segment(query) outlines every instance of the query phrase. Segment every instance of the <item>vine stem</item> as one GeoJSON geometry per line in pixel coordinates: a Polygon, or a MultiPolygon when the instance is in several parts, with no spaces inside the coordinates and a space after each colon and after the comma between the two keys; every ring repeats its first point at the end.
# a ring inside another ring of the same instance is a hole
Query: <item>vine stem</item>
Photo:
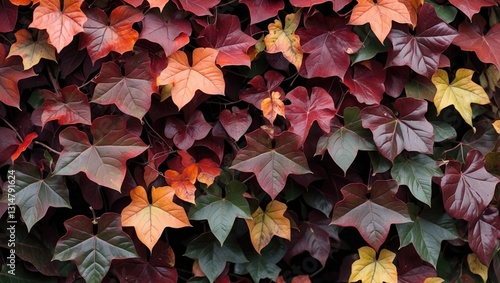
{"type": "Polygon", "coordinates": [[[18,139],[22,142],[25,140],[20,136],[20,135],[16,129],[4,118],[0,116],[0,119],[11,129],[15,132],[18,139]]]}
{"type": "Polygon", "coordinates": [[[98,221],[96,221],[100,218],[95,216],[97,215],[96,214],[92,206],[90,206],[89,209],[91,210],[92,214],[93,217],[92,222],[94,225],[98,224],[98,221]]]}
{"type": "Polygon", "coordinates": [[[39,145],[56,154],[60,155],[62,153],[52,148],[45,144],[38,141],[33,141],[33,143],[39,145]]]}
{"type": "Polygon", "coordinates": [[[48,71],[49,77],[50,80],[52,85],[55,90],[56,93],[60,96],[62,96],[61,92],[61,88],[58,82],[54,76],[53,72],[52,74],[52,70],[51,67],[48,71]]]}

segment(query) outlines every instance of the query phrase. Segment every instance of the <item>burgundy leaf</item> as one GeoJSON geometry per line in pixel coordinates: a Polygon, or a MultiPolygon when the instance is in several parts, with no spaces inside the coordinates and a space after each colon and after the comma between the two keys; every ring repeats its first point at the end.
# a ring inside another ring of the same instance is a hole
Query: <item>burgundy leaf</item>
{"type": "Polygon", "coordinates": [[[208,10],[218,4],[221,0],[177,0],[173,2],[177,4],[177,1],[181,4],[181,7],[178,6],[179,10],[183,9],[184,10],[192,13],[198,16],[209,16],[213,14],[208,10]]]}
{"type": "Polygon", "coordinates": [[[189,149],[193,145],[196,140],[200,140],[206,137],[212,128],[210,124],[207,123],[201,111],[197,110],[189,117],[189,119],[186,124],[181,120],[177,118],[173,117],[168,117],[166,123],[164,133],[167,138],[172,138],[175,145],[180,149],[185,150],[189,149]]]}
{"type": "Polygon", "coordinates": [[[11,161],[11,157],[12,155],[17,149],[20,143],[17,138],[16,132],[8,128],[2,127],[0,127],[0,136],[2,137],[0,140],[0,167],[5,165],[11,161]]]}
{"type": "Polygon", "coordinates": [[[472,19],[474,14],[480,13],[479,12],[482,7],[486,7],[498,5],[498,0],[450,0],[449,2],[465,14],[466,14],[469,19],[472,19]]]}
{"type": "Polygon", "coordinates": [[[60,125],[76,124],[79,123],[90,125],[91,121],[90,105],[87,96],[78,89],[78,86],[74,85],[70,85],[60,90],[60,95],[47,90],[40,90],[40,92],[44,98],[43,111],[41,115],[42,127],[48,122],[56,119],[60,125]]]}
{"type": "Polygon", "coordinates": [[[279,86],[284,79],[284,76],[277,72],[272,70],[264,73],[264,78],[260,76],[256,76],[248,82],[252,87],[243,91],[240,95],[240,99],[249,103],[253,104],[256,108],[260,109],[262,100],[272,97],[271,93],[275,91],[281,94],[280,100],[284,98],[284,93],[283,89],[279,86]]]}
{"type": "Polygon", "coordinates": [[[352,1],[350,0],[290,0],[290,2],[293,6],[298,7],[311,7],[314,5],[323,3],[328,2],[333,2],[333,7],[334,11],[338,12],[340,10],[352,1]]]}
{"type": "Polygon", "coordinates": [[[370,105],[378,105],[382,99],[385,90],[384,81],[385,83],[386,72],[381,64],[373,59],[369,61],[365,61],[356,64],[349,69],[344,76],[343,83],[349,88],[349,92],[356,97],[356,98],[360,103],[364,103],[370,105]]]}
{"type": "Polygon", "coordinates": [[[219,117],[219,121],[230,137],[237,141],[244,135],[250,126],[252,122],[252,118],[249,114],[247,109],[240,110],[238,107],[234,106],[231,108],[232,112],[227,109],[225,109],[220,113],[219,117]]]}
{"type": "Polygon", "coordinates": [[[487,207],[478,219],[470,224],[468,232],[468,238],[470,247],[478,257],[481,262],[486,266],[489,266],[494,252],[500,238],[500,217],[498,209],[494,207],[487,207]]]}
{"type": "Polygon", "coordinates": [[[283,0],[241,0],[238,2],[245,4],[248,8],[250,12],[251,25],[261,22],[277,15],[280,10],[284,8],[284,4],[283,0]]]}
{"type": "Polygon", "coordinates": [[[12,32],[15,28],[18,17],[18,7],[14,5],[8,0],[1,0],[0,3],[0,19],[2,19],[0,22],[0,32],[12,32]]]}

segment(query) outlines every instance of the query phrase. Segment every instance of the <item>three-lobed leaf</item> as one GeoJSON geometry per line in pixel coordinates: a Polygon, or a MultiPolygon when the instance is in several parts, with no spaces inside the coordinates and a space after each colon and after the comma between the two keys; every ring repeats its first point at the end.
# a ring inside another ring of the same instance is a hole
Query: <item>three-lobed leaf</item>
{"type": "Polygon", "coordinates": [[[365,246],[358,249],[360,259],[357,260],[352,263],[351,272],[349,278],[349,282],[355,282],[361,280],[361,282],[375,282],[398,283],[398,275],[396,266],[393,264],[396,254],[386,249],[382,250],[377,258],[375,250],[370,247],[365,246]]]}
{"type": "Polygon", "coordinates": [[[16,41],[11,47],[8,54],[7,58],[16,55],[22,57],[23,61],[24,70],[27,70],[34,66],[38,64],[42,58],[58,62],[57,61],[56,56],[56,51],[54,47],[48,43],[48,35],[46,32],[42,31],[39,32],[36,40],[33,40],[32,36],[29,31],[25,29],[21,29],[15,33],[16,41]]]}
{"type": "Polygon", "coordinates": [[[44,98],[43,109],[41,116],[42,128],[50,121],[57,120],[60,125],[64,125],[81,123],[82,124],[91,125],[91,116],[90,105],[87,96],[79,90],[76,85],[70,85],[59,90],[60,95],[59,95],[48,90],[40,90],[40,92],[44,98]]]}
{"type": "Polygon", "coordinates": [[[284,29],[281,21],[277,19],[268,25],[269,34],[265,36],[264,40],[266,47],[266,51],[269,53],[276,53],[281,52],[285,58],[299,70],[302,64],[303,52],[300,42],[300,37],[295,33],[301,18],[301,13],[300,11],[296,13],[286,15],[285,20],[285,25],[284,29]]]}

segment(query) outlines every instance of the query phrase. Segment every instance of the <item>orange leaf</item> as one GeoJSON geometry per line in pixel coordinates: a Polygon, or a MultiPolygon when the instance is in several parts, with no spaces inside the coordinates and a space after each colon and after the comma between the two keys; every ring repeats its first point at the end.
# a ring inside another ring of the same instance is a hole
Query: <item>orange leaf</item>
{"type": "Polygon", "coordinates": [[[211,48],[196,48],[193,52],[193,64],[190,66],[187,55],[182,51],[177,51],[168,57],[168,66],[160,74],[157,79],[157,85],[162,85],[173,84],[171,92],[173,101],[177,106],[180,109],[192,100],[195,94],[196,90],[200,90],[207,94],[216,95],[224,95],[225,89],[225,84],[222,71],[216,66],[215,61],[219,51],[211,48]]]}
{"type": "Polygon", "coordinates": [[[181,175],[176,170],[167,170],[164,175],[167,183],[172,187],[175,191],[176,196],[185,201],[195,204],[195,195],[196,187],[194,186],[198,173],[198,167],[196,164],[192,164],[184,169],[181,175]]]}
{"type": "Polygon", "coordinates": [[[256,211],[252,215],[252,219],[248,220],[246,218],[247,225],[249,229],[252,243],[255,249],[258,253],[270,243],[272,237],[276,235],[282,238],[290,240],[291,234],[291,227],[290,220],[283,215],[287,209],[287,205],[273,199],[267,206],[264,212],[259,206],[256,211]]]}
{"type": "Polygon", "coordinates": [[[213,183],[215,178],[220,175],[221,170],[218,164],[209,158],[205,158],[196,163],[194,158],[186,151],[182,150],[178,150],[177,152],[180,156],[182,160],[182,164],[185,168],[193,164],[198,165],[198,173],[197,180],[200,182],[205,184],[209,187],[213,183]]]}
{"type": "Polygon", "coordinates": [[[280,20],[276,20],[272,23],[268,25],[269,33],[264,39],[267,53],[276,53],[281,52],[285,58],[299,70],[302,63],[303,53],[300,43],[300,37],[294,33],[297,28],[301,17],[301,12],[293,14],[288,14],[285,18],[285,28],[283,29],[282,23],[280,20]]]}
{"type": "Polygon", "coordinates": [[[403,23],[413,24],[411,15],[408,9],[412,7],[409,0],[379,0],[375,1],[369,0],[359,0],[357,5],[353,8],[349,23],[353,25],[362,25],[369,23],[372,30],[382,44],[392,28],[392,21],[403,23]],[[402,1],[408,2],[408,6],[402,1]]]}
{"type": "Polygon", "coordinates": [[[19,157],[21,153],[25,151],[32,142],[34,139],[38,137],[38,134],[35,132],[28,134],[25,138],[23,142],[19,145],[17,149],[11,157],[11,160],[14,161],[19,157]]]}
{"type": "Polygon", "coordinates": [[[191,226],[184,209],[173,202],[174,193],[171,187],[161,187],[157,188],[153,187],[151,191],[152,203],[149,203],[148,197],[146,191],[142,186],[138,186],[129,193],[132,201],[128,206],[123,209],[121,213],[123,226],[133,226],[140,241],[148,247],[151,252],[163,232],[164,228],[168,227],[177,228],[191,226]]]}
{"type": "Polygon", "coordinates": [[[283,102],[280,98],[280,96],[281,96],[279,92],[272,92],[271,97],[265,98],[261,103],[261,108],[263,112],[264,117],[270,121],[272,125],[278,114],[284,117],[285,117],[285,106],[283,102]]]}
{"type": "Polygon", "coordinates": [[[16,41],[11,47],[7,58],[11,56],[17,55],[22,57],[23,61],[24,70],[27,70],[34,66],[38,64],[42,58],[43,58],[57,62],[55,50],[53,46],[48,43],[48,34],[42,30],[38,34],[38,39],[34,42],[29,30],[21,29],[15,33],[16,41]]]}

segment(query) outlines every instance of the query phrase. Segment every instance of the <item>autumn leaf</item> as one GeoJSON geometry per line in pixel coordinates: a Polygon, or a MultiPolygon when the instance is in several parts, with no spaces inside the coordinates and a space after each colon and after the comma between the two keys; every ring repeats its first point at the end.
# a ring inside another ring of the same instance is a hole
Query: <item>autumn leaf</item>
{"type": "Polygon", "coordinates": [[[209,48],[196,48],[193,52],[193,62],[192,67],[189,63],[187,55],[182,51],[178,51],[168,57],[168,66],[160,74],[157,79],[157,84],[162,85],[173,84],[172,91],[172,99],[179,109],[183,107],[192,100],[195,94],[196,90],[200,90],[207,94],[216,95],[224,95],[225,89],[225,84],[223,75],[221,70],[215,65],[215,61],[218,54],[217,50],[209,48]]]}
{"type": "Polygon", "coordinates": [[[490,265],[494,252],[497,247],[498,241],[500,238],[500,224],[499,209],[492,207],[487,207],[476,221],[469,222],[468,236],[469,246],[479,259],[484,265],[490,265]]]}
{"type": "Polygon", "coordinates": [[[187,150],[193,145],[196,140],[200,140],[206,137],[212,128],[210,124],[207,123],[201,111],[197,110],[192,114],[190,115],[188,121],[184,122],[176,117],[168,117],[165,124],[164,133],[167,138],[172,138],[174,143],[179,149],[183,150],[187,150]]]}
{"type": "Polygon", "coordinates": [[[57,62],[55,50],[53,46],[48,43],[48,34],[43,31],[38,32],[38,37],[36,41],[34,41],[29,31],[24,29],[21,29],[15,33],[16,41],[11,47],[7,58],[15,55],[23,57],[23,62],[24,70],[27,70],[34,66],[38,64],[42,58],[50,60],[57,62]]]}
{"type": "Polygon", "coordinates": [[[449,0],[450,3],[461,11],[465,14],[466,14],[469,19],[472,20],[474,15],[480,12],[481,7],[486,7],[498,5],[498,1],[496,0],[449,0]]]}
{"type": "Polygon", "coordinates": [[[252,116],[248,113],[248,109],[240,109],[234,105],[231,110],[227,109],[222,110],[219,115],[219,120],[222,126],[226,131],[230,137],[237,141],[244,135],[250,126],[252,122],[252,116]]]}
{"type": "Polygon", "coordinates": [[[75,124],[80,123],[88,125],[91,125],[91,116],[90,105],[87,96],[79,90],[79,88],[75,85],[70,85],[60,90],[60,95],[59,95],[48,90],[40,90],[40,92],[44,98],[43,109],[41,116],[42,127],[44,127],[47,122],[57,120],[59,125],[75,124]]]}
{"type": "Polygon", "coordinates": [[[283,0],[240,0],[241,3],[245,4],[248,8],[250,12],[251,25],[261,22],[277,15],[279,11],[283,9],[285,5],[283,0]]]}
{"type": "Polygon", "coordinates": [[[279,92],[281,95],[281,99],[284,99],[285,94],[283,90],[280,86],[284,79],[284,76],[278,72],[273,70],[265,72],[264,77],[260,76],[256,76],[247,83],[253,87],[244,90],[241,92],[240,97],[242,100],[247,102],[253,105],[257,108],[262,110],[261,107],[262,101],[267,98],[270,97],[273,92],[279,92]]]}
{"type": "Polygon", "coordinates": [[[365,61],[355,64],[348,69],[344,77],[343,82],[349,89],[349,93],[353,95],[361,103],[372,105],[379,105],[385,91],[386,71],[380,62],[373,60],[369,61],[365,61]]]}
{"type": "Polygon", "coordinates": [[[186,167],[181,174],[174,170],[168,169],[164,174],[166,182],[174,189],[176,196],[182,200],[195,204],[195,194],[196,188],[194,185],[196,181],[198,174],[198,167],[196,164],[192,164],[186,167]]]}
{"type": "Polygon", "coordinates": [[[450,84],[447,71],[440,69],[432,76],[432,81],[437,90],[434,100],[438,116],[442,110],[450,105],[453,105],[467,123],[473,128],[472,117],[472,112],[471,103],[482,104],[482,105],[490,103],[489,97],[481,86],[472,81],[473,72],[475,71],[467,69],[461,68],[457,70],[454,80],[450,84]]]}
{"type": "Polygon", "coordinates": [[[266,207],[265,211],[258,207],[256,211],[252,215],[252,220],[246,220],[250,233],[251,242],[257,252],[260,254],[262,249],[269,244],[273,236],[277,236],[289,240],[291,239],[291,231],[290,220],[283,215],[287,209],[286,205],[276,200],[272,200],[266,207]]]}
{"type": "Polygon", "coordinates": [[[268,25],[269,33],[264,39],[266,47],[266,51],[269,53],[276,53],[281,52],[286,59],[295,66],[298,71],[302,63],[303,53],[300,43],[300,37],[294,33],[297,28],[301,17],[301,11],[297,13],[289,14],[285,17],[285,27],[284,29],[281,21],[277,19],[268,25]]]}
{"type": "Polygon", "coordinates": [[[0,17],[3,21],[0,21],[0,32],[4,33],[5,32],[11,32],[15,29],[16,23],[18,19],[18,8],[16,4],[17,3],[12,3],[13,1],[6,0],[2,0],[1,2],[0,0],[0,17]]]}
{"type": "Polygon", "coordinates": [[[360,259],[356,260],[352,265],[351,272],[348,282],[355,282],[361,280],[361,282],[375,282],[398,283],[398,275],[396,266],[393,264],[396,254],[384,248],[380,253],[379,257],[377,258],[375,250],[370,247],[365,246],[358,249],[360,259]]]}
{"type": "Polygon", "coordinates": [[[107,14],[100,9],[96,8],[85,9],[85,14],[88,18],[83,26],[84,30],[80,40],[80,49],[86,48],[93,63],[109,54],[112,51],[122,54],[133,49],[135,43],[139,37],[139,33],[132,28],[133,23],[141,21],[144,17],[142,12],[129,6],[117,6],[111,13],[108,20],[107,14]]]}
{"type": "Polygon", "coordinates": [[[182,161],[182,165],[186,168],[192,165],[196,165],[198,169],[198,173],[197,178],[198,182],[203,183],[209,186],[213,184],[216,177],[218,177],[222,171],[218,164],[209,158],[203,158],[197,162],[187,151],[179,150],[177,152],[181,157],[182,161]]]}
{"type": "Polygon", "coordinates": [[[71,42],[76,34],[84,31],[83,24],[87,21],[87,17],[83,12],[80,7],[84,1],[82,0],[66,0],[62,1],[56,0],[47,0],[45,1],[40,1],[40,5],[36,7],[33,13],[33,21],[30,25],[31,28],[46,29],[49,36],[49,43],[53,45],[56,49],[58,53],[71,42]],[[60,7],[62,3],[64,7],[60,7]]]}
{"type": "Polygon", "coordinates": [[[173,202],[174,192],[171,187],[160,187],[158,188],[152,187],[151,192],[151,204],[149,201],[146,191],[142,186],[138,186],[129,193],[132,201],[128,206],[123,209],[121,213],[123,226],[133,226],[140,241],[152,251],[155,245],[166,227],[179,228],[191,226],[184,209],[173,202]]]}
{"type": "Polygon", "coordinates": [[[13,163],[28,147],[29,147],[34,139],[38,137],[38,135],[36,132],[32,132],[25,137],[23,141],[18,147],[16,151],[12,154],[11,159],[13,163]]]}
{"type": "Polygon", "coordinates": [[[279,92],[272,92],[270,97],[263,99],[261,103],[261,107],[260,107],[263,112],[263,116],[270,121],[272,125],[278,114],[279,115],[285,118],[285,106],[283,102],[280,98],[281,96],[279,92]]]}
{"type": "Polygon", "coordinates": [[[483,280],[486,283],[488,278],[488,266],[483,265],[479,260],[477,256],[473,253],[469,253],[467,257],[467,262],[469,266],[470,271],[475,274],[479,275],[483,280]]]}

